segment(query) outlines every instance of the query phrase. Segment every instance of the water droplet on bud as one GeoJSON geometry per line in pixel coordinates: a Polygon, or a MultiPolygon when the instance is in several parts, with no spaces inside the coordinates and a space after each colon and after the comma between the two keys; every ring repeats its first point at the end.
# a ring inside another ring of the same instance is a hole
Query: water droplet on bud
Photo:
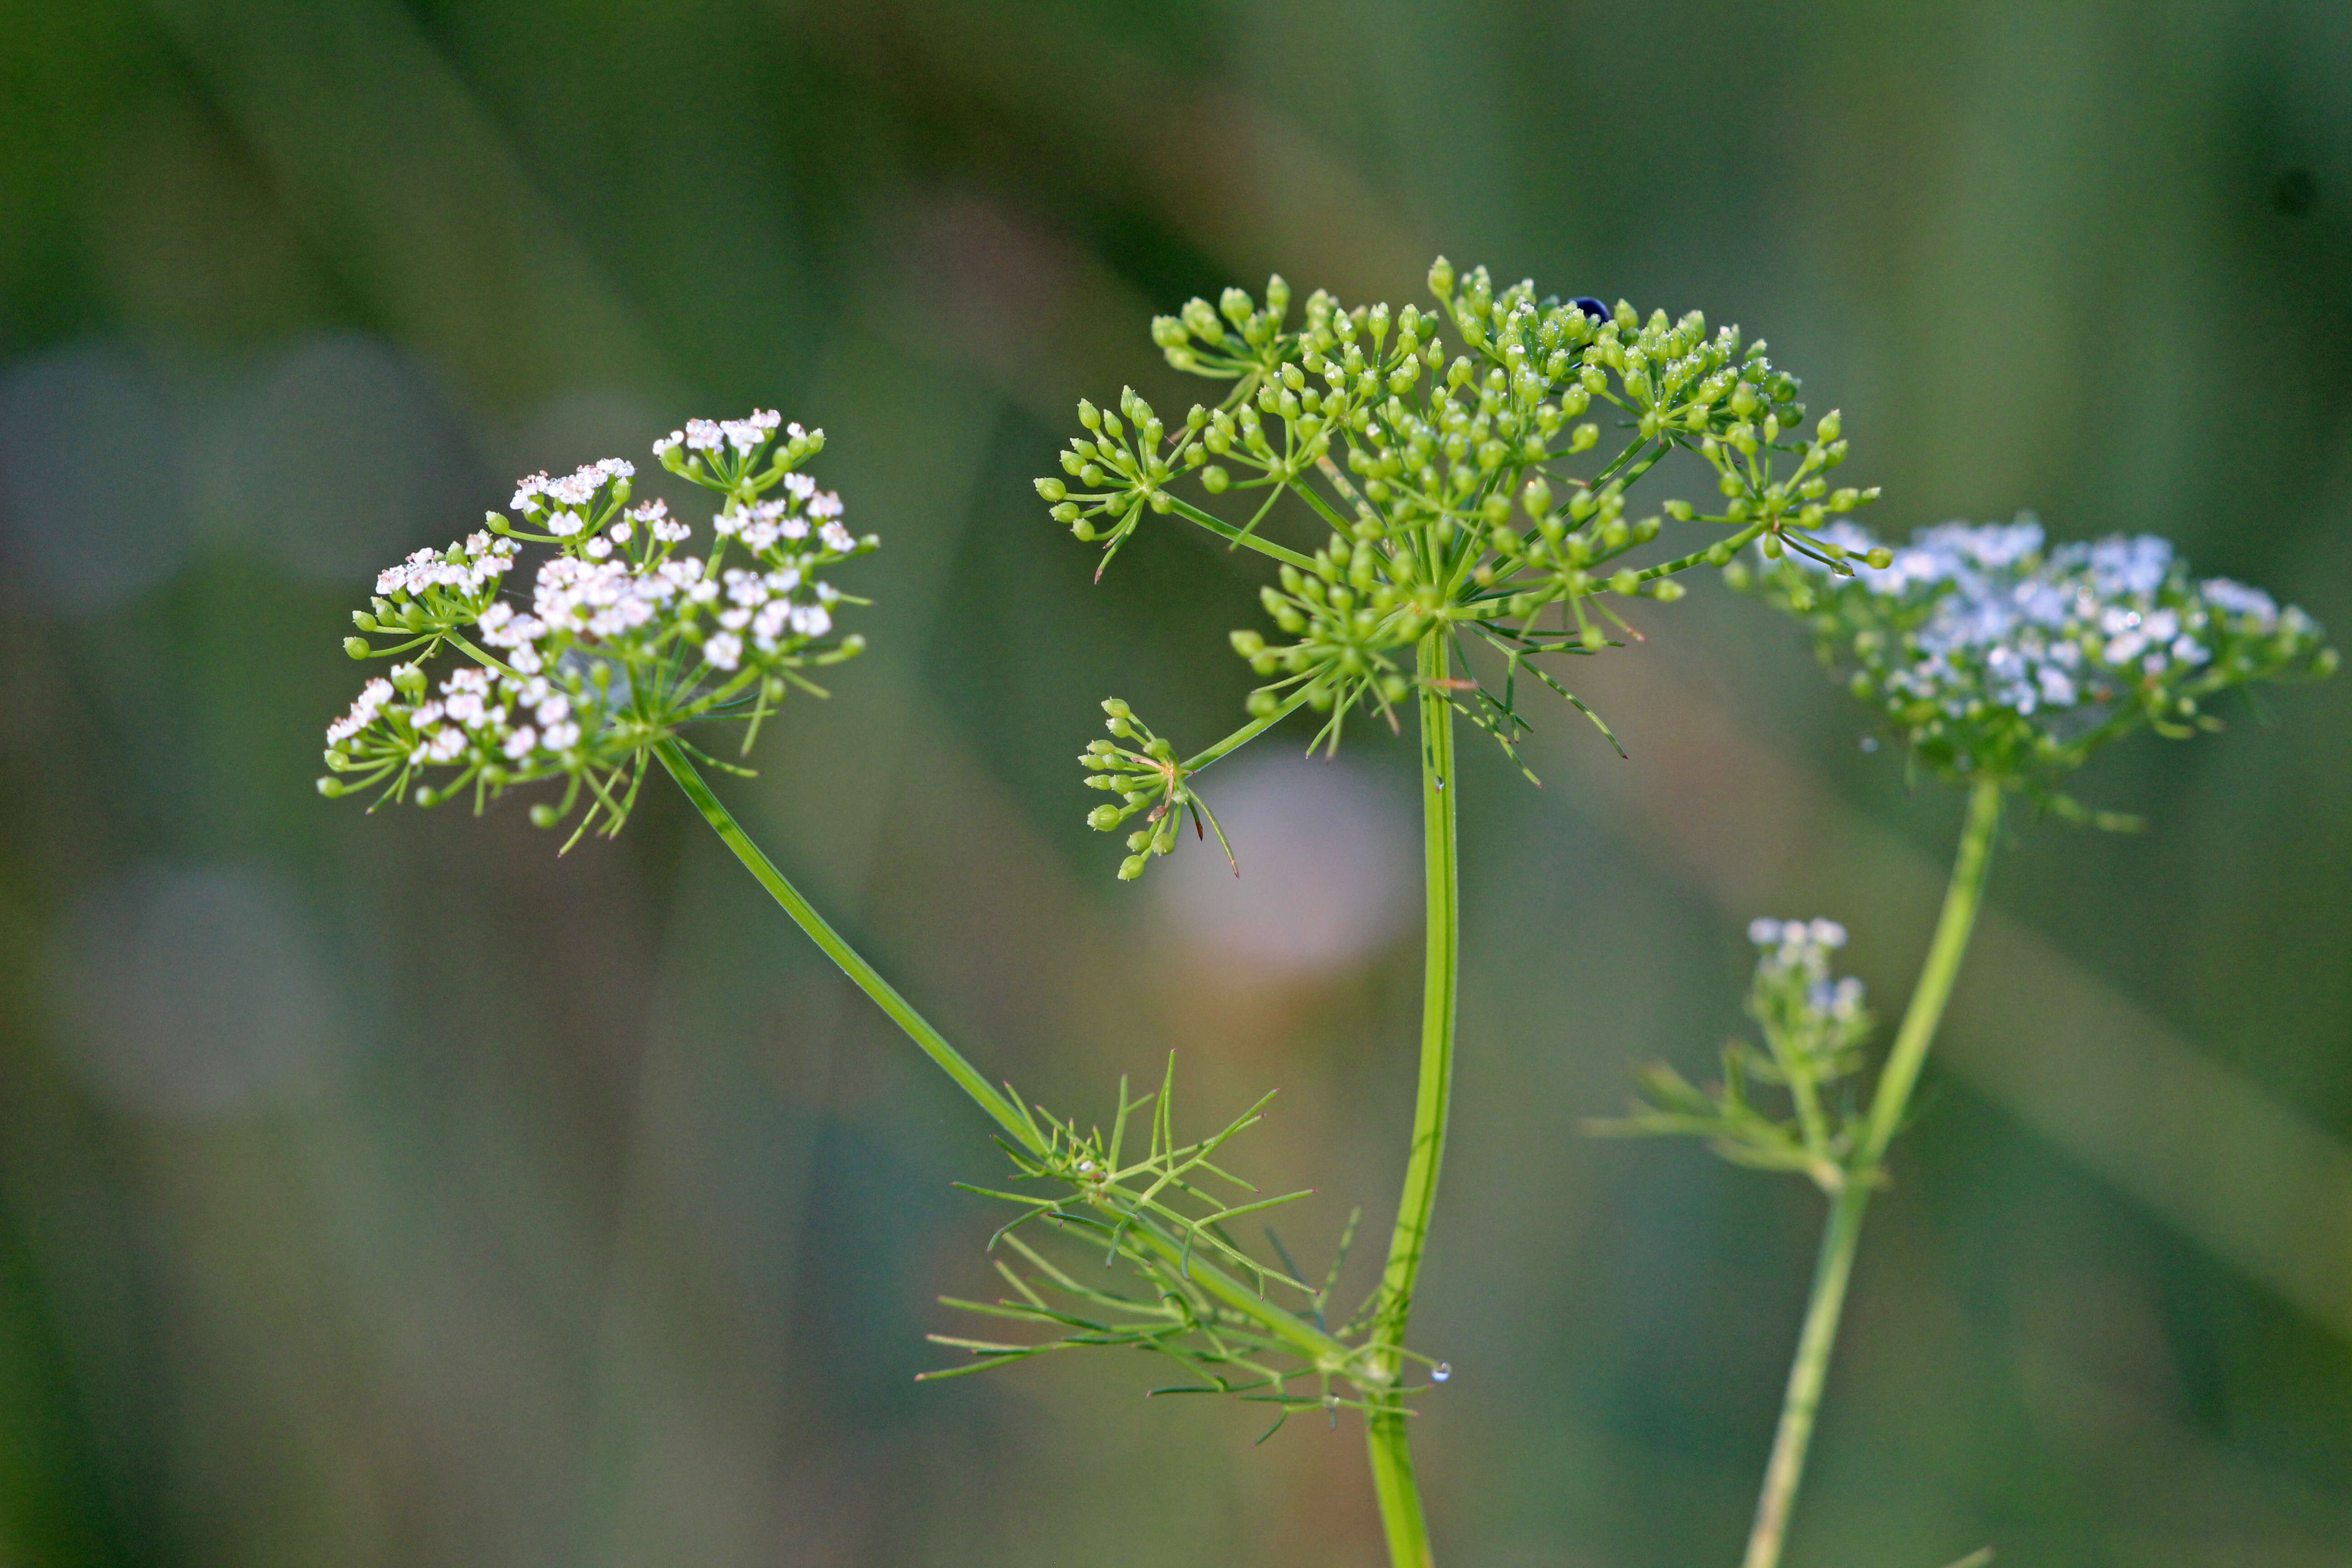
{"type": "Polygon", "coordinates": [[[1449,1380],[1452,1374],[1452,1370],[1448,1363],[1439,1362],[1432,1370],[1431,1375],[1433,1382],[1442,1383],[1449,1380]]]}

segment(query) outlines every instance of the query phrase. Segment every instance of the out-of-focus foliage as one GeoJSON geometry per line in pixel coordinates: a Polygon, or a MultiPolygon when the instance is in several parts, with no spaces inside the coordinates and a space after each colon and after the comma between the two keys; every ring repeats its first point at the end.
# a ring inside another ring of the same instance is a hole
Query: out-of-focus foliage
{"type": "MultiPolygon", "coordinates": [[[[1381,1226],[1412,1090],[1412,759],[1369,725],[1337,763],[1303,763],[1304,719],[1219,767],[1216,810],[1236,855],[1179,855],[1135,886],[1099,878],[1070,760],[1114,689],[1169,736],[1223,734],[1254,680],[1212,629],[1271,577],[1212,541],[1146,525],[1100,585],[1031,490],[1077,396],[1108,385],[1182,408],[1139,324],[1276,270],[1352,299],[1409,299],[1440,251],[1577,295],[1671,300],[1751,324],[1868,438],[1877,531],[2038,509],[2056,545],[2143,531],[2339,629],[2352,623],[2352,32],[2336,5],[1239,5],[97,0],[7,8],[0,56],[0,1555],[41,1563],[1240,1563],[1370,1557],[1356,1436],[1216,1401],[1151,1401],[1076,1357],[918,1386],[957,1321],[930,1298],[1001,1294],[980,1247],[1004,1213],[948,1184],[984,1167],[984,1131],[666,797],[559,862],[519,812],[357,814],[317,799],[318,723],[349,703],[351,585],[473,528],[522,472],[565,472],[711,408],[779,407],[834,432],[823,470],[890,548],[860,568],[858,703],[809,703],[730,799],[753,832],[976,1057],[1061,1106],[1178,1057],[1205,1126],[1282,1087],[1258,1181],[1312,1262],[1358,1203],[1381,1226]]],[[[2020,825],[1862,1266],[1791,1561],[1935,1564],[1990,1540],[2008,1563],[2323,1563],[2352,1555],[2352,1236],[2350,685],[2283,691],[2288,726],[2225,700],[2218,737],[2107,749],[2068,788],[2152,822],[2138,838],[2020,825]]],[[[1776,616],[1706,584],[1577,686],[1630,756],[1563,711],[1518,742],[1544,790],[1465,747],[1499,802],[1465,837],[1471,911],[1458,1121],[1417,1338],[1454,1375],[1420,1398],[1416,1447],[1449,1563],[1727,1562],[1745,1526],[1814,1245],[1811,1194],[1656,1148],[1592,1145],[1574,1127],[1621,1104],[1625,1063],[1664,1056],[1695,1079],[1730,1034],[1756,909],[1820,910],[1862,933],[1842,958],[1891,1015],[1919,956],[1958,804],[1906,783],[1776,616]]],[[[1278,508],[1260,529],[1308,551],[1328,531],[1278,508]]],[[[649,471],[634,500],[688,498],[649,471]]]]}

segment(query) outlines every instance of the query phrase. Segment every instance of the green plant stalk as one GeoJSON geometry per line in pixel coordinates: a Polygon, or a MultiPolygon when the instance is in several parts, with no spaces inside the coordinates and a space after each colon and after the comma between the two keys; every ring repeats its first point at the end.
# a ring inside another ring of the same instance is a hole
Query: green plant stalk
{"type": "Polygon", "coordinates": [[[1411,1146],[1399,1212],[1383,1277],[1373,1340],[1391,1384],[1369,1422],[1369,1445],[1375,1488],[1392,1568],[1430,1568],[1433,1558],[1410,1451],[1409,1414],[1394,1386],[1403,1379],[1403,1345],[1438,1187],[1452,1092],[1459,951],[1457,849],[1453,712],[1449,690],[1450,628],[1441,626],[1422,637],[1417,648],[1422,735],[1425,898],[1424,985],[1419,1076],[1411,1146]]]}
{"type": "Polygon", "coordinates": [[[1796,1353],[1742,1568],[1777,1568],[1803,1470],[1871,1193],[1881,1178],[1882,1162],[1902,1120],[1968,948],[1987,880],[2001,812],[2003,788],[1998,780],[1985,780],[1973,787],[1953,869],[1931,946],[1874,1095],[1862,1144],[1851,1156],[1832,1203],[1796,1353]]]}
{"type": "MultiPolygon", "coordinates": [[[[993,1086],[848,942],[824,918],[738,825],[673,739],[665,739],[653,748],[667,771],[726,846],[803,931],[944,1071],[1023,1148],[1036,1155],[1045,1152],[1035,1127],[1015,1101],[993,1086]]],[[[1139,1217],[1128,1229],[1167,1264],[1178,1268],[1226,1307],[1246,1316],[1303,1356],[1327,1370],[1347,1376],[1359,1360],[1347,1343],[1265,1299],[1259,1291],[1204,1259],[1160,1226],[1139,1217]]]]}

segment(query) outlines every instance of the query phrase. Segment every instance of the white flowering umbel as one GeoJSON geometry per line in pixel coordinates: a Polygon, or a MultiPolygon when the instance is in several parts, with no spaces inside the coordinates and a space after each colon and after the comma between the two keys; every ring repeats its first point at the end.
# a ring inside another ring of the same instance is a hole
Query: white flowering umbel
{"type": "MultiPolygon", "coordinates": [[[[1023,1208],[1001,1237],[1039,1269],[1033,1279],[1004,1271],[1019,1300],[986,1312],[1066,1332],[1062,1339],[1021,1346],[946,1338],[985,1367],[1074,1344],[1119,1344],[1164,1353],[1187,1368],[1185,1391],[1215,1390],[1291,1412],[1405,1408],[1407,1360],[1353,1323],[1329,1328],[1323,1310],[1330,1290],[1248,1258],[1226,1226],[1304,1194],[1231,1201],[1210,1195],[1213,1183],[1249,1189],[1211,1157],[1262,1116],[1264,1100],[1208,1139],[1181,1143],[1172,1131],[1169,1079],[1157,1096],[1121,1096],[1108,1140],[1053,1117],[984,1076],[835,930],[743,830],[696,767],[681,730],[709,720],[758,723],[794,687],[821,694],[803,672],[860,652],[860,638],[835,635],[836,607],[866,602],[837,593],[817,574],[877,544],[845,531],[840,501],[797,471],[824,439],[764,411],[733,422],[695,421],[653,445],[667,468],[721,497],[707,553],[692,554],[691,530],[657,501],[631,505],[631,465],[613,458],[562,478],[532,476],[514,494],[515,519],[492,514],[486,531],[444,551],[425,551],[383,574],[349,652],[397,660],[330,730],[328,795],[370,787],[429,805],[471,788],[478,805],[514,785],[562,779],[562,797],[533,807],[533,820],[551,826],[585,802],[579,830],[621,826],[654,761],[790,919],[993,1121],[1021,1182],[1042,1182],[1052,1195],[1001,1194],[1023,1208]],[[1033,1224],[1077,1235],[1127,1262],[1145,1282],[1139,1297],[1093,1289],[1043,1261],[1016,1232],[1033,1224]],[[528,602],[501,595],[524,550],[543,551],[528,602]],[[461,655],[445,673],[427,667],[446,648],[461,655]],[[1130,1119],[1148,1107],[1148,1132],[1130,1119]]],[[[1191,804],[1162,742],[1135,729],[1141,750],[1122,756],[1160,782],[1166,831],[1191,804]]]]}
{"type": "MultiPolygon", "coordinates": [[[[1259,596],[1282,641],[1237,629],[1232,646],[1266,682],[1248,699],[1253,725],[1206,754],[1173,763],[1178,783],[1301,704],[1328,716],[1317,741],[1336,747],[1348,714],[1369,708],[1396,726],[1398,706],[1433,683],[1511,754],[1530,724],[1515,704],[1521,670],[1582,707],[1536,658],[1596,653],[1636,634],[1621,612],[1635,601],[1681,598],[1675,574],[1706,561],[1720,565],[1758,537],[1804,540],[1877,492],[1829,485],[1847,449],[1833,411],[1805,438],[1799,383],[1732,326],[1710,331],[1702,314],[1641,316],[1629,303],[1538,297],[1531,281],[1496,289],[1483,267],[1462,278],[1441,258],[1428,278],[1442,310],[1343,305],[1320,289],[1307,300],[1301,325],[1286,328],[1290,288],[1276,276],[1260,304],[1238,288],[1153,322],[1153,337],[1175,369],[1234,384],[1216,407],[1196,405],[1172,426],[1130,388],[1111,409],[1079,404],[1083,432],[1060,457],[1066,477],[1035,481],[1055,519],[1111,557],[1149,515],[1174,514],[1280,563],[1259,596]],[[1719,510],[1672,499],[1649,516],[1628,515],[1629,494],[1660,460],[1680,447],[1713,467],[1719,510]],[[1501,653],[1500,679],[1489,682],[1418,668],[1413,650],[1433,631],[1501,653]],[[1713,541],[1641,568],[1629,563],[1668,523],[1714,529],[1713,541]],[[1267,526],[1294,527],[1307,515],[1328,541],[1310,555],[1268,540],[1267,526]],[[1283,522],[1274,510],[1287,496],[1299,517],[1283,522]],[[1603,424],[1626,435],[1603,446],[1603,424]]],[[[1130,879],[1175,836],[1149,833],[1120,870],[1130,879]]],[[[1126,816],[1097,809],[1091,820],[1108,832],[1126,816]]]]}
{"type": "Polygon", "coordinates": [[[1890,551],[1848,521],[1832,525],[1807,548],[1765,541],[1760,566],[1737,563],[1726,572],[1735,586],[1756,587],[1807,622],[1825,663],[1848,673],[1853,692],[1883,714],[1921,763],[1947,778],[2002,778],[2043,795],[2103,743],[2143,726],[2177,739],[2219,726],[2206,707],[2215,694],[2253,682],[2325,676],[2337,661],[2320,627],[2305,613],[2229,579],[2196,579],[2165,540],[2147,535],[2047,547],[2042,527],[2029,516],[2007,524],[1948,523],[1920,531],[1908,546],[1890,551]]]}
{"type": "Polygon", "coordinates": [[[562,797],[533,805],[532,821],[554,826],[585,804],[579,828],[616,832],[626,818],[654,746],[701,721],[743,721],[747,753],[761,721],[795,688],[824,695],[803,671],[856,656],[863,639],[833,635],[836,605],[866,603],[842,594],[817,574],[877,546],[844,528],[840,500],[797,469],[822,448],[824,437],[762,410],[741,421],[693,421],[652,447],[666,468],[722,497],[706,554],[690,553],[693,530],[657,499],[632,506],[633,465],[610,458],[562,477],[536,474],[519,482],[509,515],[488,513],[485,529],[442,551],[423,550],[378,575],[375,596],[345,647],[354,658],[394,658],[388,675],[368,681],[350,711],[329,727],[324,795],[373,790],[427,805],[470,790],[478,805],[514,786],[562,779],[562,797]],[[527,602],[504,591],[525,546],[545,547],[527,602]],[[427,667],[446,648],[464,658],[444,672],[427,667]]]}
{"type": "Polygon", "coordinates": [[[1861,980],[1832,975],[1831,956],[1847,942],[1844,928],[1829,920],[1785,921],[1765,918],[1751,922],[1748,936],[1759,951],[1746,1006],[1764,1036],[1764,1049],[1742,1040],[1726,1044],[1720,1083],[1700,1089],[1664,1063],[1654,1064],[1641,1073],[1643,1098],[1626,1120],[1592,1123],[1595,1133],[1623,1136],[1677,1134],[1703,1137],[1726,1159],[1754,1168],[1802,1173],[1832,1194],[1854,1176],[1853,1155],[1866,1121],[1850,1083],[1860,1070],[1874,1020],[1865,1008],[1861,980]],[[1786,1092],[1789,1110],[1778,1113],[1756,1103],[1752,1085],[1774,1085],[1786,1092]]]}

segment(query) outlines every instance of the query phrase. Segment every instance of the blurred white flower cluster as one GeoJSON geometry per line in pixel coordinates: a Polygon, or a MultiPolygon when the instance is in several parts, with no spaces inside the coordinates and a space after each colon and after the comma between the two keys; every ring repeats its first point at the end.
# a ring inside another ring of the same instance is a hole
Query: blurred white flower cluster
{"type": "Polygon", "coordinates": [[[1841,574],[1800,551],[1728,570],[1735,586],[1757,586],[1809,622],[1825,661],[1848,672],[1854,694],[1887,715],[1921,761],[1946,775],[2012,779],[2042,785],[2082,763],[2099,745],[2144,724],[2177,738],[2215,724],[2202,706],[2212,694],[2253,681],[2326,675],[2336,662],[2321,628],[2305,613],[2229,579],[2195,580],[2165,540],[2142,534],[2048,548],[2040,523],[2023,516],[2010,524],[1947,523],[1919,531],[1910,544],[1889,551],[1854,524],[1841,520],[1820,531],[1843,556],[1841,574]]]}
{"type": "Polygon", "coordinates": [[[533,820],[551,826],[588,801],[584,821],[618,830],[651,748],[698,720],[739,720],[756,726],[793,687],[818,691],[800,671],[856,655],[863,639],[833,637],[835,606],[857,603],[815,574],[877,546],[843,527],[841,501],[796,468],[823,447],[823,434],[783,424],[772,411],[738,421],[693,421],[653,447],[669,471],[723,496],[707,557],[680,552],[693,533],[658,498],[632,507],[633,464],[611,458],[559,478],[539,473],[520,481],[511,503],[516,518],[489,513],[485,529],[442,551],[423,550],[378,575],[377,594],[345,647],[356,658],[404,658],[363,688],[350,711],[329,727],[325,795],[373,789],[428,805],[470,787],[478,804],[510,786],[562,777],[562,799],[533,807],[533,820]],[[527,608],[499,592],[525,546],[544,546],[527,608]],[[446,647],[468,658],[435,683],[425,666],[446,647]]]}

